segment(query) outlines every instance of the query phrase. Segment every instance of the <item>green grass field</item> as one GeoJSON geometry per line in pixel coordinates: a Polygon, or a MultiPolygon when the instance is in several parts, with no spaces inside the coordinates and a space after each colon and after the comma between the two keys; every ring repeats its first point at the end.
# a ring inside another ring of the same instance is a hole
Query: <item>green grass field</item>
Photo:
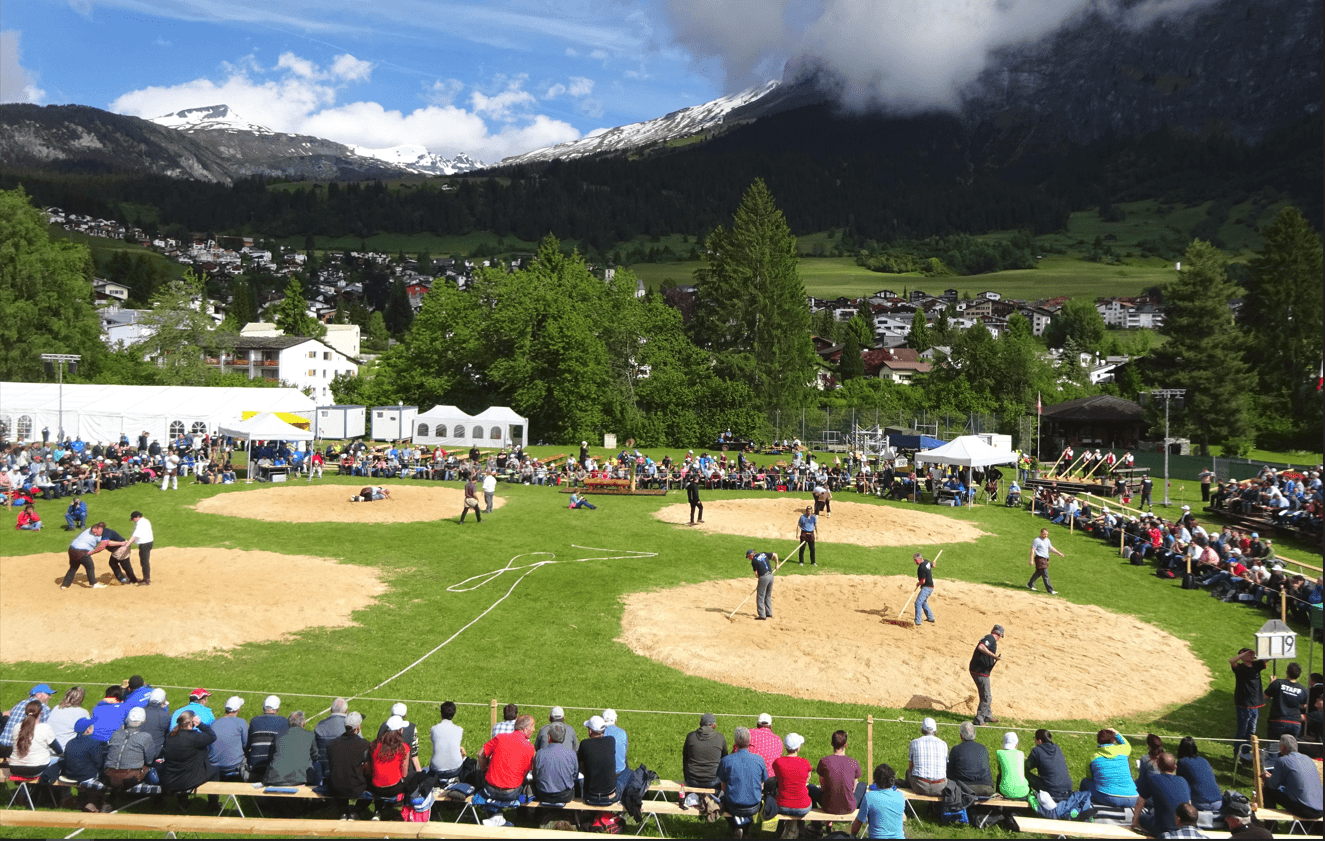
{"type": "MultiPolygon", "coordinates": [[[[436,722],[436,703],[449,698],[463,704],[456,722],[466,729],[465,746],[473,756],[486,738],[489,701],[515,702],[544,722],[550,705],[563,705],[574,724],[603,707],[615,707],[630,737],[631,765],[645,763],[665,778],[680,778],[680,745],[702,711],[718,712],[724,732],[770,711],[781,734],[794,729],[807,737],[806,755],[813,761],[824,753],[832,730],[849,730],[853,755],[865,764],[865,716],[875,716],[874,757],[903,769],[920,712],[776,696],[691,676],[636,655],[619,640],[623,598],[633,592],[749,575],[743,555],[751,538],[698,533],[657,521],[651,513],[685,497],[598,497],[599,511],[566,511],[565,497],[548,488],[500,485],[506,506],[479,524],[459,524],[453,511],[436,511],[437,521],[387,525],[282,524],[199,513],[190,507],[205,495],[243,493],[256,486],[209,487],[182,483],[180,492],[165,494],[146,484],[89,498],[91,517],[126,527],[128,511],[141,508],[154,522],[158,546],[221,547],[321,556],[380,569],[391,589],[374,606],[355,614],[356,627],[304,631],[287,640],[248,644],[232,651],[179,658],[148,656],[81,664],[22,662],[22,638],[4,640],[6,662],[0,669],[0,705],[10,708],[32,684],[108,686],[136,673],[169,690],[171,703],[183,704],[188,687],[206,686],[214,692],[214,705],[233,692],[249,700],[246,712],[270,691],[283,697],[283,709],[323,710],[331,696],[364,693],[470,623],[511,587],[514,572],[468,592],[448,592],[447,586],[484,573],[545,559],[528,553],[554,552],[558,561],[635,551],[657,556],[547,565],[448,646],[351,708],[366,713],[366,731],[385,719],[392,701],[406,700],[421,731],[436,722]]],[[[1128,733],[1230,737],[1234,728],[1227,661],[1268,617],[1260,612],[1215,601],[1122,563],[1113,547],[1054,528],[1053,537],[1068,558],[1055,560],[1054,581],[1066,600],[1135,616],[1187,641],[1215,676],[1206,697],[1182,706],[1166,702],[1163,686],[1139,687],[1138,706],[1150,711],[1110,722],[1128,733]]],[[[941,510],[991,534],[975,543],[947,545],[939,577],[1018,588],[1025,577],[1026,547],[1042,523],[1019,511],[987,506],[968,511],[941,510]]],[[[819,556],[828,571],[855,574],[911,574],[910,547],[876,549],[823,543],[819,556]]],[[[1092,738],[1066,732],[1093,733],[1102,724],[1090,721],[1005,721],[1001,729],[984,728],[980,738],[993,749],[1005,728],[1020,730],[1024,747],[1038,725],[1058,731],[1074,775],[1084,774],[1092,738]]],[[[285,581],[277,568],[262,581],[232,581],[219,569],[197,582],[198,621],[204,623],[211,600],[241,598],[248,587],[275,587],[318,592],[318,581],[285,581]]],[[[4,557],[62,552],[71,536],[59,530],[63,503],[38,504],[49,530],[38,533],[5,532],[4,557]]],[[[725,826],[677,819],[668,826],[668,835],[718,837],[725,826]]],[[[150,640],[153,619],[143,615],[113,629],[85,628],[77,634],[130,633],[150,640]]],[[[967,836],[973,831],[925,823],[907,829],[914,837],[967,836]]],[[[1226,785],[1232,762],[1228,750],[1210,744],[1206,750],[1226,785]]],[[[1163,652],[1117,651],[1119,677],[1133,657],[1164,657],[1163,652]]],[[[1175,494],[1174,504],[1199,493],[1191,479],[1175,494]]],[[[1010,628],[1017,647],[1035,646],[1034,637],[1010,628]]],[[[705,500],[762,494],[708,492],[705,500]]],[[[52,579],[64,569],[63,561],[52,555],[52,579]]],[[[960,716],[939,712],[940,723],[956,724],[960,716]]],[[[348,487],[363,480],[327,478],[348,487]]],[[[768,548],[789,552],[791,542],[768,548]]],[[[539,454],[569,452],[552,446],[539,454]]]]}

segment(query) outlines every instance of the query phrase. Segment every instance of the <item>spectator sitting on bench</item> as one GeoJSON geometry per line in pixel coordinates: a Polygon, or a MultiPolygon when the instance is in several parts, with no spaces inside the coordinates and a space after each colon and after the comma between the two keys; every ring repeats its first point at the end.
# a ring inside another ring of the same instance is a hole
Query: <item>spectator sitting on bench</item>
{"type": "Polygon", "coordinates": [[[553,722],[541,730],[539,736],[542,741],[546,730],[546,742],[543,748],[536,750],[533,767],[534,798],[547,803],[567,803],[574,799],[579,767],[577,755],[566,743],[567,726],[561,722],[553,722]]]}
{"type": "MultiPolygon", "coordinates": [[[[163,750],[163,762],[159,771],[160,783],[163,793],[177,793],[181,807],[187,807],[187,800],[190,793],[206,782],[219,780],[219,770],[208,761],[208,749],[215,740],[215,735],[208,724],[202,722],[198,715],[191,710],[181,710],[175,726],[167,736],[163,750]]],[[[219,797],[211,794],[208,798],[209,808],[219,808],[219,797]]]]}
{"type": "Polygon", "coordinates": [[[1082,780],[1079,790],[1091,792],[1093,805],[1124,809],[1133,806],[1138,795],[1129,767],[1132,748],[1125,738],[1113,728],[1104,728],[1097,733],[1097,749],[1090,762],[1090,776],[1082,780]]]}
{"type": "Polygon", "coordinates": [[[210,748],[209,759],[218,768],[220,781],[231,781],[244,782],[242,771],[245,759],[245,747],[248,741],[249,723],[238,715],[244,703],[242,698],[232,696],[224,703],[224,715],[213,722],[212,726],[217,738],[210,748]]]}
{"type": "Polygon", "coordinates": [[[1028,784],[1038,791],[1047,793],[1054,801],[1065,800],[1071,795],[1073,788],[1072,778],[1064,756],[1058,745],[1054,743],[1050,732],[1044,729],[1037,729],[1035,733],[1035,744],[1025,762],[1024,769],[1028,784]]]}
{"type": "Polygon", "coordinates": [[[865,783],[861,781],[862,773],[858,762],[845,754],[849,736],[846,731],[838,730],[833,733],[830,743],[834,753],[820,759],[816,769],[819,779],[819,786],[809,786],[810,796],[820,810],[834,814],[851,814],[857,810],[865,794],[865,783]]]}
{"type": "Polygon", "coordinates": [[[442,781],[447,781],[461,777],[462,766],[467,755],[462,745],[463,729],[454,724],[453,720],[457,710],[455,702],[447,700],[440,705],[440,721],[429,730],[432,747],[430,762],[430,770],[442,781]]]}
{"type": "Polygon", "coordinates": [[[584,775],[583,794],[585,802],[591,805],[607,805],[618,801],[617,775],[615,771],[617,750],[615,739],[605,733],[607,725],[603,717],[594,715],[583,724],[588,731],[588,737],[580,743],[578,751],[578,764],[580,772],[584,775]]]}
{"type": "Polygon", "coordinates": [[[342,819],[357,819],[363,816],[366,806],[361,797],[368,787],[368,778],[365,771],[372,747],[370,743],[360,735],[363,719],[361,713],[349,712],[344,717],[344,733],[327,744],[327,755],[328,773],[326,779],[327,791],[333,799],[342,819]],[[353,803],[354,811],[348,810],[353,803]]]}
{"type": "Polygon", "coordinates": [[[963,722],[958,729],[960,741],[950,749],[947,761],[947,778],[964,783],[975,795],[982,797],[991,797],[995,791],[990,766],[990,760],[987,748],[975,740],[976,732],[973,722],[963,722]]]}
{"type": "Polygon", "coordinates": [[[803,818],[814,807],[808,788],[808,781],[811,771],[810,763],[798,754],[805,738],[796,733],[789,733],[784,742],[788,753],[773,762],[773,776],[778,782],[776,799],[779,815],[795,819],[803,818]]]}
{"type": "Polygon", "coordinates": [[[1322,788],[1320,775],[1313,761],[1299,752],[1297,740],[1293,735],[1284,735],[1279,738],[1279,758],[1273,771],[1262,773],[1265,778],[1264,791],[1266,805],[1286,811],[1300,818],[1315,820],[1322,818],[1322,788]]]}
{"type": "Polygon", "coordinates": [[[895,786],[895,772],[886,762],[875,768],[873,776],[874,783],[863,796],[859,811],[850,828],[850,833],[854,838],[863,826],[868,827],[868,838],[904,838],[903,823],[905,819],[905,797],[895,786]]]}
{"type": "Polygon", "coordinates": [[[289,729],[274,742],[272,758],[267,767],[263,781],[267,786],[283,786],[318,785],[322,782],[316,742],[313,732],[305,728],[306,720],[304,712],[297,709],[288,716],[289,729]]]}
{"type": "MultiPolygon", "coordinates": [[[[106,744],[97,740],[92,737],[92,720],[85,715],[74,724],[75,734],[65,746],[62,776],[80,783],[100,777],[105,763],[106,744]]],[[[77,807],[88,812],[99,812],[100,798],[92,787],[79,785],[77,807]]]]}
{"type": "MultiPolygon", "coordinates": [[[[735,816],[749,817],[757,813],[762,803],[764,782],[769,776],[763,757],[749,751],[751,735],[748,728],[736,726],[733,739],[734,750],[720,761],[718,772],[720,787],[720,802],[723,810],[735,816]]],[[[734,819],[728,818],[733,830],[737,829],[734,819]]]]}
{"type": "Polygon", "coordinates": [[[948,745],[936,736],[937,725],[932,717],[924,717],[921,727],[921,736],[911,741],[909,749],[909,760],[907,774],[907,785],[916,793],[940,797],[947,780],[947,765],[948,745]]]}
{"type": "Polygon", "coordinates": [[[153,744],[151,736],[141,729],[146,717],[143,708],[133,708],[125,719],[123,726],[113,734],[106,748],[104,766],[104,776],[111,790],[108,802],[113,806],[115,794],[143,781],[154,758],[152,754],[153,744]]]}
{"type": "Polygon", "coordinates": [[[683,747],[683,780],[688,787],[717,789],[718,784],[718,770],[721,759],[727,755],[727,745],[725,735],[716,730],[716,717],[710,713],[701,714],[699,727],[686,736],[683,747]]]}
{"type": "Polygon", "coordinates": [[[1149,835],[1160,836],[1177,831],[1176,809],[1183,804],[1191,804],[1191,791],[1187,781],[1176,775],[1177,763],[1175,757],[1167,752],[1161,752],[1154,760],[1155,773],[1141,774],[1137,787],[1138,793],[1134,806],[1132,829],[1142,828],[1149,835]]]}
{"type": "Polygon", "coordinates": [[[528,715],[521,715],[514,720],[513,732],[497,734],[485,744],[477,760],[479,771],[484,774],[483,794],[488,800],[503,801],[512,801],[520,796],[527,775],[532,768],[535,752],[532,742],[534,719],[528,715]]]}
{"type": "Polygon", "coordinates": [[[1179,745],[1177,756],[1177,774],[1187,781],[1191,791],[1192,801],[1197,810],[1211,812],[1218,811],[1222,804],[1222,793],[1210,764],[1205,758],[1199,755],[1198,747],[1194,738],[1187,736],[1182,739],[1179,745]]]}
{"type": "Polygon", "coordinates": [[[1024,800],[1030,793],[1030,788],[1025,775],[1025,755],[1018,747],[1019,738],[1015,732],[1007,732],[1004,737],[1002,749],[997,751],[996,756],[999,767],[997,791],[1003,797],[1010,800],[1024,800]]]}

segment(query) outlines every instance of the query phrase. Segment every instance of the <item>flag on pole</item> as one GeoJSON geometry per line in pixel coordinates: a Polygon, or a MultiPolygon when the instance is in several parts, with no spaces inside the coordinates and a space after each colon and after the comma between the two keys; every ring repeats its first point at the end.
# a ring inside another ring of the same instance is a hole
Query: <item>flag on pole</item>
{"type": "Polygon", "coordinates": [[[1041,397],[1039,392],[1037,392],[1037,414],[1042,415],[1042,410],[1041,397]]]}
{"type": "Polygon", "coordinates": [[[1321,392],[1323,387],[1325,387],[1325,359],[1323,359],[1321,364],[1316,391],[1321,392]]]}

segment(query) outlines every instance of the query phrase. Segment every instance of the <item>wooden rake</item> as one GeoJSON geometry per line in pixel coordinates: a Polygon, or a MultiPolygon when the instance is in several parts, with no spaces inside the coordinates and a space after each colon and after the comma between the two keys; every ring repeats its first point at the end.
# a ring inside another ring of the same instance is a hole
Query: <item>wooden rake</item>
{"type": "MultiPolygon", "coordinates": [[[[907,607],[918,592],[920,588],[916,587],[904,603],[902,607],[899,611],[896,618],[890,618],[884,617],[881,622],[911,629],[915,629],[915,622],[900,619],[907,607]]],[[[940,550],[934,560],[934,564],[940,558],[944,550],[940,550]]]]}
{"type": "MultiPolygon", "coordinates": [[[[756,589],[746,596],[733,612],[725,617],[733,623],[735,615],[748,600],[758,592],[757,586],[756,589]]],[[[804,541],[801,541],[797,548],[785,558],[781,558],[777,566],[773,571],[775,575],[783,564],[804,545],[804,541]]]]}

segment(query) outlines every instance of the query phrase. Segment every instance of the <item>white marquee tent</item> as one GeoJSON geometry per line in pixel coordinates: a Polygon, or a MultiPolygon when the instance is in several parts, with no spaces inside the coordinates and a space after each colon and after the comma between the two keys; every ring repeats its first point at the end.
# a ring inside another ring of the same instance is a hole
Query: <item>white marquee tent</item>
{"type": "Polygon", "coordinates": [[[1012,451],[995,448],[976,436],[961,436],[940,447],[916,453],[914,459],[917,463],[924,462],[946,464],[967,467],[982,467],[994,465],[1016,463],[1016,454],[1012,451]]]}
{"type": "Polygon", "coordinates": [[[220,428],[220,435],[246,440],[271,441],[310,441],[314,439],[313,433],[288,423],[270,412],[261,412],[248,419],[228,424],[223,424],[220,428]]]}
{"type": "Polygon", "coordinates": [[[525,445],[529,442],[528,421],[507,407],[492,407],[477,415],[470,415],[454,406],[438,405],[414,418],[412,431],[414,443],[447,447],[508,447],[517,444],[525,445]]]}
{"type": "MultiPolygon", "coordinates": [[[[311,419],[317,404],[295,388],[202,387],[63,384],[63,427],[67,435],[93,443],[118,441],[123,433],[133,442],[145,430],[150,438],[163,442],[175,435],[214,432],[221,426],[239,421],[245,412],[286,412],[311,419]]],[[[2,382],[0,386],[0,423],[4,428],[1,438],[12,440],[41,440],[42,428],[48,428],[53,439],[60,429],[61,397],[59,384],[2,382]]]]}

